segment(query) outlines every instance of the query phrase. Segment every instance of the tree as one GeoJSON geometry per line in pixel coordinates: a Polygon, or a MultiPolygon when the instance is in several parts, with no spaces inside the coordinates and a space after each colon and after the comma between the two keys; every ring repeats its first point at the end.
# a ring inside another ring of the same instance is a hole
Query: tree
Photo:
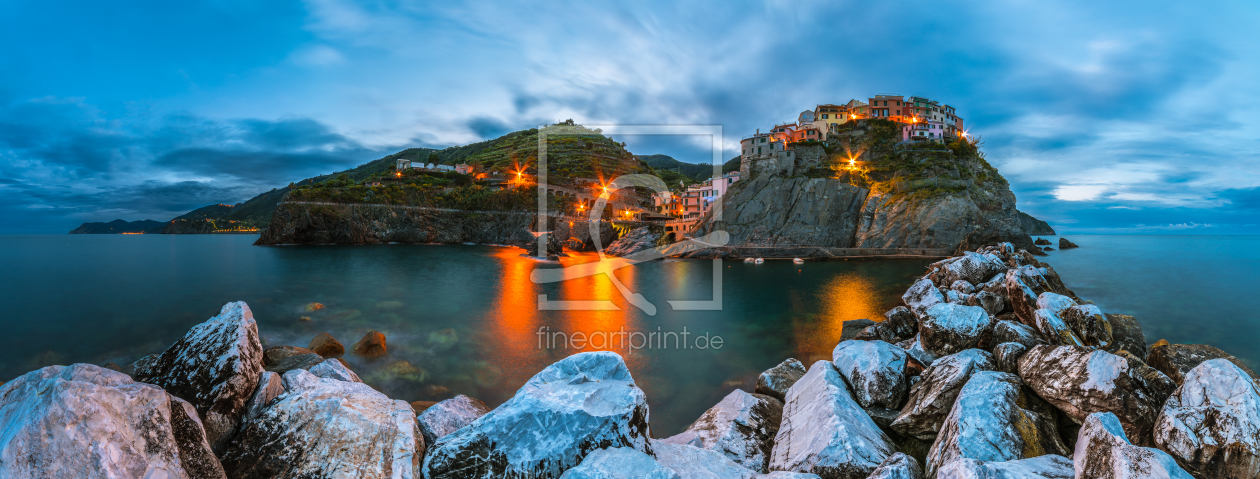
{"type": "Polygon", "coordinates": [[[435,164],[440,163],[441,160],[439,155],[435,152],[431,152],[428,156],[428,163],[430,163],[435,164]]]}

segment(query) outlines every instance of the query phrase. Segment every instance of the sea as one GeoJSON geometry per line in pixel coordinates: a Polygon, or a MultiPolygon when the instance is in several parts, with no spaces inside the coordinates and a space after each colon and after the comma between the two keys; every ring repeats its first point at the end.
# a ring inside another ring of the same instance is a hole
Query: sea
{"type": "MultiPolygon", "coordinates": [[[[464,393],[496,407],[545,366],[580,351],[611,350],[621,354],[648,400],[654,437],[675,435],[734,389],[753,390],[758,373],[792,357],[808,364],[828,359],[848,320],[881,317],[933,260],[921,259],[743,263],[731,261],[665,259],[621,268],[598,267],[598,254],[578,253],[553,264],[523,257],[521,248],[477,245],[256,246],[253,235],[0,235],[0,382],[43,366],[81,362],[126,364],[142,356],[164,350],[192,326],[216,315],[226,302],[245,301],[252,310],[265,346],[304,346],[325,331],[349,348],[370,330],[386,335],[388,354],[381,358],[343,357],[365,382],[395,399],[432,402],[464,393]],[[554,283],[543,278],[561,268],[573,273],[554,283]]],[[[1108,312],[1136,315],[1149,341],[1213,344],[1259,367],[1260,326],[1252,302],[1260,300],[1260,236],[1070,236],[1081,248],[1050,252],[1042,260],[1053,266],[1071,289],[1108,312]]]]}

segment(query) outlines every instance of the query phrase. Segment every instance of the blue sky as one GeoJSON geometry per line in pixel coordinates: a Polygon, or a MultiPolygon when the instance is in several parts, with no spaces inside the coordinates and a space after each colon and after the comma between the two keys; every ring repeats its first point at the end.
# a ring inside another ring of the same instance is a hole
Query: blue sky
{"type": "MultiPolygon", "coordinates": [[[[1250,108],[1260,103],[1260,6],[1254,2],[1050,2],[1016,1],[974,2],[548,2],[544,4],[321,0],[300,2],[227,0],[106,4],[102,2],[9,0],[0,4],[0,233],[62,233],[85,221],[167,219],[205,204],[238,202],[290,181],[351,167],[406,147],[459,145],[570,117],[585,124],[718,124],[724,127],[728,158],[736,155],[739,136],[794,118],[802,109],[886,92],[927,96],[951,104],[984,141],[989,159],[1011,183],[1022,209],[1069,233],[1260,234],[1260,117],[1250,108]]],[[[686,161],[707,161],[707,139],[624,138],[636,154],[666,153],[686,161]]]]}

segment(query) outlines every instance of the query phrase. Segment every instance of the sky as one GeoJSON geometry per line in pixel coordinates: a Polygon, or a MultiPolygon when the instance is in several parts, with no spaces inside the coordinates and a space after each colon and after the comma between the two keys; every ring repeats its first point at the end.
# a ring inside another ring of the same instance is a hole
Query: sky
{"type": "MultiPolygon", "coordinates": [[[[0,3],[0,233],[63,233],[86,221],[167,219],[211,203],[233,204],[296,180],[349,168],[406,148],[460,145],[570,118],[582,124],[721,125],[725,159],[738,155],[738,139],[820,105],[886,93],[925,96],[953,106],[1017,195],[1019,207],[1067,234],[1260,234],[1260,116],[1247,108],[1260,103],[1260,8],[1257,2],[834,1],[746,2],[453,2],[317,0],[299,1],[212,0],[107,2],[7,0],[0,3]]],[[[629,149],[636,154],[668,154],[684,161],[709,162],[709,138],[625,137],[629,149]]]]}

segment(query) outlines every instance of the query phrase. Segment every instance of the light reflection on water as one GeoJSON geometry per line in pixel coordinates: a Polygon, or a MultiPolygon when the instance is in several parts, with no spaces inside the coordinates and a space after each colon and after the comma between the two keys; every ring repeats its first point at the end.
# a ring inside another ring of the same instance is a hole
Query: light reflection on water
{"type": "MultiPolygon", "coordinates": [[[[519,256],[521,249],[483,246],[386,245],[351,247],[254,247],[252,236],[62,235],[0,237],[0,257],[9,268],[0,296],[9,309],[0,321],[0,381],[49,363],[128,361],[165,348],[193,325],[215,314],[224,302],[243,299],[251,305],[266,343],[303,346],[325,330],[349,347],[369,329],[386,333],[390,354],[380,360],[346,359],[365,381],[399,400],[436,400],[464,393],[496,405],[510,397],[527,379],[552,362],[579,351],[597,349],[589,343],[578,349],[539,349],[539,327],[566,333],[681,332],[721,336],[723,348],[629,350],[619,341],[602,348],[620,352],[649,399],[654,434],[661,437],[678,432],[736,386],[751,389],[757,373],[791,356],[806,361],[829,359],[846,319],[880,318],[929,261],[924,260],[813,262],[801,265],[775,260],[762,265],[726,262],[722,265],[724,294],[722,311],[673,311],[665,300],[708,300],[711,294],[712,264],[709,260],[658,260],[614,272],[629,290],[641,293],[659,309],[653,317],[627,303],[610,280],[601,274],[554,284],[533,284],[529,278],[535,267],[553,267],[519,256]],[[610,299],[620,311],[537,311],[540,292],[555,300],[610,299]],[[327,308],[309,313],[304,306],[316,300],[327,308]]],[[[560,262],[568,265],[597,260],[594,254],[577,254],[560,262]]]]}

